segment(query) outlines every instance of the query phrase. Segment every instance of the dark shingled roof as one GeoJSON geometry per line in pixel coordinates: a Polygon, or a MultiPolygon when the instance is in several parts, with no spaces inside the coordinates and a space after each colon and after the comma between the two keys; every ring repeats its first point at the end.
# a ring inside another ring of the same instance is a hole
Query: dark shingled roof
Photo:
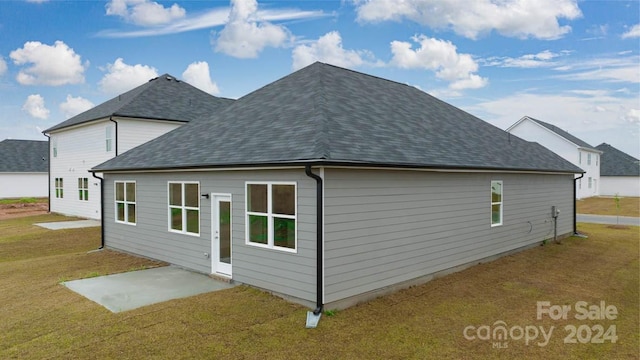
{"type": "Polygon", "coordinates": [[[148,82],[118,96],[71,118],[44,131],[46,133],[95,120],[116,116],[160,120],[187,122],[198,118],[205,114],[212,114],[230,104],[235,100],[214,97],[168,74],[165,74],[157,78],[152,79],[148,82]]]}
{"type": "Polygon", "coordinates": [[[577,145],[584,148],[595,150],[595,148],[589,144],[584,141],[561,129],[552,124],[547,123],[543,121],[532,118],[528,116],[526,117],[537,123],[552,131],[568,140],[577,145]]]}
{"type": "Polygon", "coordinates": [[[525,141],[413,87],[357,72],[321,63],[314,63],[241,98],[220,112],[214,113],[206,120],[190,123],[95,167],[96,170],[166,169],[272,165],[312,163],[433,168],[484,169],[504,169],[579,173],[582,170],[538,144],[525,141]]]}
{"type": "Polygon", "coordinates": [[[17,140],[7,139],[0,142],[0,172],[42,172],[47,173],[49,160],[48,149],[48,141],[22,140],[17,140]]]}
{"type": "Polygon", "coordinates": [[[602,143],[595,148],[603,152],[600,156],[600,176],[633,176],[637,177],[640,176],[640,161],[637,159],[621,151],[606,143],[602,143]]]}

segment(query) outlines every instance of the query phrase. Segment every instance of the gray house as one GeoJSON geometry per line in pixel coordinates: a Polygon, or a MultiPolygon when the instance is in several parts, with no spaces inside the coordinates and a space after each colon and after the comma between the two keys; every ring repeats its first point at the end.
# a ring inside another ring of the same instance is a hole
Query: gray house
{"type": "Polygon", "coordinates": [[[47,141],[6,139],[0,142],[0,198],[43,197],[48,197],[48,166],[49,162],[48,151],[48,145],[47,141]]]}
{"type": "Polygon", "coordinates": [[[411,86],[317,62],[245,96],[205,120],[194,121],[93,168],[104,173],[105,211],[103,219],[104,243],[106,247],[166,261],[199,272],[221,276],[271,292],[320,310],[323,306],[342,308],[400,287],[427,281],[436,274],[456,269],[537,244],[554,235],[553,205],[561,211],[556,223],[558,235],[573,233],[574,175],[583,171],[540,145],[516,137],[411,86]]]}

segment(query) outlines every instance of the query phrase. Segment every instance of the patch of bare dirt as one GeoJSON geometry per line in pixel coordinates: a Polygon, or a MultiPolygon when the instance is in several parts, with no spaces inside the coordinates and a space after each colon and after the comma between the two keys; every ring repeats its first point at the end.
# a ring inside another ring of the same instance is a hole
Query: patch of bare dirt
{"type": "Polygon", "coordinates": [[[44,202],[45,203],[24,203],[4,204],[0,204],[0,220],[29,216],[46,214],[48,211],[48,203],[44,202]]]}

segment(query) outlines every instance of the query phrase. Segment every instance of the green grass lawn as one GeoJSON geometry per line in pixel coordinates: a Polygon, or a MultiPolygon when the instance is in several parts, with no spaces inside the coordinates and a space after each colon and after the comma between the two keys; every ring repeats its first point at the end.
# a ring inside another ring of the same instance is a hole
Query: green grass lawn
{"type": "Polygon", "coordinates": [[[639,311],[639,232],[637,227],[613,229],[603,225],[579,224],[579,230],[589,235],[588,239],[568,238],[561,245],[549,244],[484,264],[347,309],[323,316],[317,329],[304,329],[307,309],[246,286],[143,307],[136,310],[115,314],[63,287],[60,281],[158,266],[156,262],[111,251],[87,252],[99,247],[99,228],[50,231],[32,226],[36,222],[61,220],[57,215],[34,217],[0,221],[0,358],[39,359],[45,358],[218,359],[473,359],[477,358],[594,359],[637,359],[640,344],[639,311]],[[549,342],[545,347],[522,340],[508,340],[506,349],[494,348],[490,341],[464,339],[463,331],[467,326],[492,326],[501,320],[509,327],[520,326],[555,327],[549,342]],[[552,304],[573,306],[579,301],[616,306],[618,314],[616,320],[576,320],[572,310],[567,320],[536,319],[537,301],[548,301],[552,304]],[[617,341],[598,344],[565,344],[566,326],[591,327],[600,324],[606,329],[615,324],[617,341]]]}
{"type": "Polygon", "coordinates": [[[31,203],[44,203],[48,202],[48,198],[39,198],[29,197],[25,197],[23,198],[8,198],[0,199],[0,204],[12,204],[31,203]]]}
{"type": "Polygon", "coordinates": [[[579,200],[576,201],[576,207],[577,213],[584,214],[607,215],[615,216],[616,215],[621,216],[640,217],[640,198],[636,197],[619,197],[619,209],[614,198],[610,197],[592,197],[579,200]]]}

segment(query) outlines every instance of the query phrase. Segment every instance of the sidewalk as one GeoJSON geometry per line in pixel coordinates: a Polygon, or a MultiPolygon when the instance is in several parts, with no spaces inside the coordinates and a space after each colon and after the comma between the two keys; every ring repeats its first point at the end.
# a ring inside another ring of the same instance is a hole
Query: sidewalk
{"type": "Polygon", "coordinates": [[[576,214],[576,222],[594,223],[601,224],[610,224],[614,225],[617,224],[621,225],[640,226],[640,218],[635,217],[617,216],[594,215],[584,214],[576,214]]]}

